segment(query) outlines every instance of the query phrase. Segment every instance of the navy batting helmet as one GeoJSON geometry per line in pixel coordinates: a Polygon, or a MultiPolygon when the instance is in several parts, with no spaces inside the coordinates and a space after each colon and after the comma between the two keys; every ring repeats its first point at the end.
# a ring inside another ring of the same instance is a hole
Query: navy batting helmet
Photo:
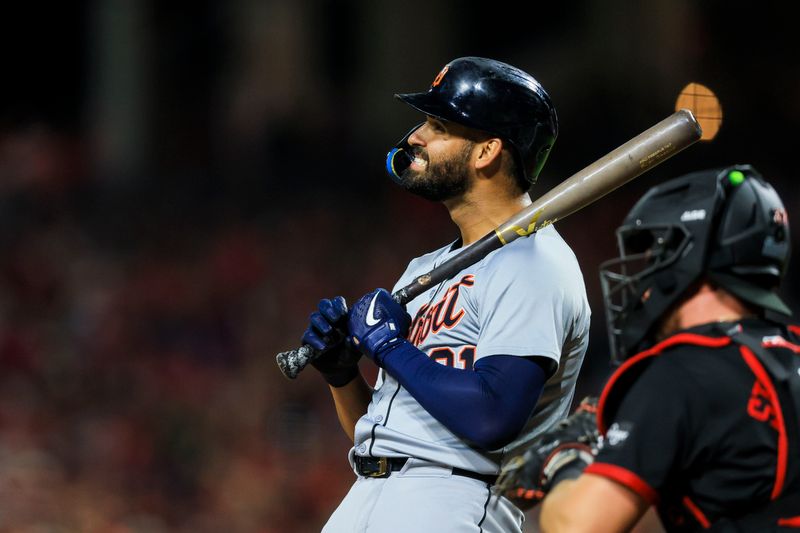
{"type": "MultiPolygon", "coordinates": [[[[558,132],[558,122],[555,109],[546,91],[532,76],[517,68],[499,61],[477,57],[462,57],[449,62],[438,74],[427,92],[394,95],[399,99],[425,114],[495,135],[508,142],[523,182],[533,184],[545,163],[558,132]]],[[[404,152],[410,131],[387,156],[387,171],[395,180],[410,163],[404,152]]]]}
{"type": "Polygon", "coordinates": [[[786,271],[790,255],[789,230],[786,209],[775,191],[751,165],[737,165],[691,173],[652,188],[636,203],[616,233],[620,256],[599,265],[612,357],[617,363],[653,342],[656,327],[667,312],[699,281],[704,279],[726,290],[755,309],[789,315],[791,311],[775,292],[786,271]]]}

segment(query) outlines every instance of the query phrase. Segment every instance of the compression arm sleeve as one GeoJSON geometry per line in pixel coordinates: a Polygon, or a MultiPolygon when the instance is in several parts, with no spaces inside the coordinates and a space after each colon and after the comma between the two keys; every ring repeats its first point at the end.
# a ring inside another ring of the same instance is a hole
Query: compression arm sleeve
{"type": "Polygon", "coordinates": [[[533,358],[505,355],[494,355],[481,358],[474,365],[473,371],[443,366],[430,358],[407,340],[402,340],[383,359],[384,368],[435,418],[453,432],[478,447],[489,450],[500,448],[513,440],[520,432],[529,418],[540,396],[546,378],[545,371],[533,358]]]}

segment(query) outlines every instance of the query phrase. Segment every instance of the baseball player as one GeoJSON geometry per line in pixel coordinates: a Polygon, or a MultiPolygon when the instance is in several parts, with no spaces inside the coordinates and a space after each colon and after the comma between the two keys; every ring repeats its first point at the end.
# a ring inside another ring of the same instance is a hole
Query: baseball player
{"type": "MultiPolygon", "coordinates": [[[[551,225],[531,237],[514,241],[415,298],[403,309],[384,288],[370,292],[348,309],[343,297],[321,300],[302,341],[326,353],[313,363],[329,383],[340,421],[354,445],[348,457],[358,479],[324,528],[325,532],[423,532],[462,531],[506,532],[521,531],[524,515],[518,507],[491,490],[504,455],[522,444],[518,435],[533,437],[568,415],[577,375],[587,346],[590,314],[582,276],[575,255],[551,225]],[[355,364],[361,353],[381,367],[374,388],[367,384],[355,364]]],[[[424,121],[403,138],[387,159],[387,168],[395,181],[410,192],[444,204],[461,233],[458,240],[413,260],[394,287],[394,291],[459,253],[531,202],[527,192],[544,164],[557,133],[557,116],[548,94],[534,78],[519,69],[492,59],[465,57],[451,61],[440,71],[427,92],[396,96],[426,116],[424,121]]]]}
{"type": "Polygon", "coordinates": [[[543,532],[617,532],[629,530],[650,506],[655,506],[667,531],[764,532],[798,530],[800,519],[800,328],[790,325],[790,310],[775,292],[789,261],[790,245],[786,209],[774,190],[749,164],[692,173],[653,188],[634,206],[618,231],[620,257],[600,265],[612,353],[622,362],[600,395],[596,416],[602,441],[594,433],[591,404],[587,404],[556,429],[538,439],[504,475],[503,487],[534,502],[547,494],[540,513],[543,532]]]}

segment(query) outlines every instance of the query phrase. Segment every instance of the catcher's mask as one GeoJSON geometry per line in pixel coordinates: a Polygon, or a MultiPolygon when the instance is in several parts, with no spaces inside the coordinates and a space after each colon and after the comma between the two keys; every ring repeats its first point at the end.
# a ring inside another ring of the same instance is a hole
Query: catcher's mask
{"type": "Polygon", "coordinates": [[[672,180],[651,189],[635,205],[616,232],[620,256],[600,264],[600,274],[612,360],[618,363],[652,343],[656,327],[673,306],[699,281],[706,280],[726,290],[756,310],[790,315],[791,311],[775,292],[786,270],[790,254],[789,228],[785,208],[777,193],[751,165],[737,165],[729,167],[696,172],[672,180]]]}
{"type": "MultiPolygon", "coordinates": [[[[509,143],[522,182],[532,186],[543,167],[558,133],[558,121],[555,109],[547,93],[537,80],[520,69],[499,61],[477,57],[462,57],[449,62],[438,74],[427,92],[394,95],[399,99],[424,114],[496,135],[509,143]]],[[[412,161],[408,154],[408,138],[420,125],[413,128],[387,155],[386,166],[388,174],[396,181],[412,161]]]]}

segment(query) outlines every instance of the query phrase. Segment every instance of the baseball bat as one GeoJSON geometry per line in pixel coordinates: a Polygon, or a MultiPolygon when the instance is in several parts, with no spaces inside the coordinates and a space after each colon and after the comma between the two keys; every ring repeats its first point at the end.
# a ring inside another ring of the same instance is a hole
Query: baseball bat
{"type": "MultiPolygon", "coordinates": [[[[682,108],[565,180],[459,254],[395,292],[392,297],[399,303],[404,305],[432,286],[452,277],[465,268],[477,262],[493,251],[521,237],[526,237],[590,204],[698,141],[703,133],[691,110],[682,108]]],[[[287,378],[294,379],[309,362],[320,355],[312,346],[304,345],[298,349],[277,354],[276,361],[281,371],[287,378]]]]}

